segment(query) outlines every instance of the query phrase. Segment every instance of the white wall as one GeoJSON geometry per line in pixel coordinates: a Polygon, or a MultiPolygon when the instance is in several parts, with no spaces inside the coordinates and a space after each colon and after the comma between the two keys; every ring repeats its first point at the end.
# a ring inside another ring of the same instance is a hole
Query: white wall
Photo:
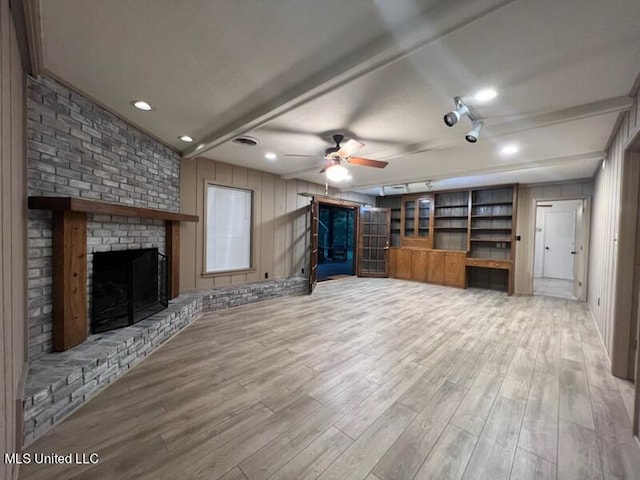
{"type": "MultiPolygon", "coordinates": [[[[616,294],[625,297],[631,293],[622,290],[628,289],[631,282],[620,282],[616,280],[621,262],[629,263],[629,259],[619,259],[618,237],[620,233],[621,219],[623,196],[623,182],[625,178],[623,170],[625,152],[632,140],[640,134],[640,110],[638,106],[638,94],[636,94],[636,101],[630,112],[624,114],[608,151],[604,168],[598,169],[595,178],[591,230],[591,251],[589,269],[588,303],[611,361],[613,374],[626,377],[628,372],[628,348],[623,344],[628,341],[630,320],[628,316],[630,312],[619,312],[618,322],[614,325],[616,314],[616,294]]],[[[631,215],[638,213],[632,210],[631,215]]]]}

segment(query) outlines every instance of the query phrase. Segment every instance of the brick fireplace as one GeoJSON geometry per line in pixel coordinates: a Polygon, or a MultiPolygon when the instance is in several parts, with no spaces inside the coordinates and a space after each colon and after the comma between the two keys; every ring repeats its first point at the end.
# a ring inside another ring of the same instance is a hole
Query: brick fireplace
{"type": "MultiPolygon", "coordinates": [[[[90,99],[49,78],[44,77],[39,79],[28,78],[28,192],[30,196],[50,196],[74,198],[105,202],[110,204],[175,212],[179,212],[179,154],[101,107],[90,99]]],[[[53,350],[53,241],[52,214],[45,210],[30,210],[28,224],[29,353],[31,361],[53,350]]],[[[86,214],[87,260],[86,292],[88,309],[84,321],[88,332],[91,309],[92,273],[93,253],[145,248],[157,248],[161,254],[167,254],[165,224],[163,219],[94,212],[86,214]]]]}

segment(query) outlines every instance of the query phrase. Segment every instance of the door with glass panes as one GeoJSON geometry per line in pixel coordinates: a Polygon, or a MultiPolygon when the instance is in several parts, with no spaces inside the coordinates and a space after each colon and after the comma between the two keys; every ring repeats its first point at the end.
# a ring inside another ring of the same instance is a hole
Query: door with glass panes
{"type": "Polygon", "coordinates": [[[358,247],[357,275],[365,277],[388,277],[389,270],[388,265],[388,260],[390,233],[391,210],[387,208],[365,207],[361,207],[360,216],[358,247]]]}

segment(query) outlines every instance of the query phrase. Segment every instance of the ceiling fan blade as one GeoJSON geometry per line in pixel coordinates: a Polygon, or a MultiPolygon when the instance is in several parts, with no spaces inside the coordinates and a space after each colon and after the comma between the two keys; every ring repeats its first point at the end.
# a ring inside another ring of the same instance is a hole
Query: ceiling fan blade
{"type": "Polygon", "coordinates": [[[315,158],[319,158],[322,156],[318,155],[314,155],[296,154],[285,154],[282,156],[287,157],[302,157],[315,158]]]}
{"type": "Polygon", "coordinates": [[[343,145],[337,153],[340,157],[345,158],[350,156],[357,151],[364,147],[364,144],[354,139],[350,139],[343,145]]]}
{"type": "Polygon", "coordinates": [[[385,168],[388,164],[388,162],[358,157],[352,157],[347,159],[348,163],[352,164],[377,168],[385,168]]]}

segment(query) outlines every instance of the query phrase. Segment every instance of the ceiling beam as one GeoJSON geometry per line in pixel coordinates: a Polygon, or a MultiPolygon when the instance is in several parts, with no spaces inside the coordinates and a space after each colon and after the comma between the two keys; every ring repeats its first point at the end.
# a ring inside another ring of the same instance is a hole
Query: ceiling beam
{"type": "MultiPolygon", "coordinates": [[[[570,122],[606,114],[629,111],[635,102],[631,96],[620,96],[599,101],[540,114],[516,117],[491,124],[491,119],[483,119],[486,124],[483,132],[480,141],[503,136],[570,122]]],[[[377,158],[384,160],[431,151],[446,149],[464,144],[464,134],[458,134],[404,146],[399,149],[374,155],[377,158]]]]}
{"type": "MultiPolygon", "coordinates": [[[[488,121],[480,141],[530,130],[581,120],[596,116],[612,113],[628,111],[632,106],[634,102],[633,98],[628,96],[622,96],[545,113],[517,117],[492,124],[488,121]]],[[[371,155],[378,159],[385,160],[432,151],[443,150],[464,144],[464,136],[458,134],[414,144],[407,145],[389,152],[382,152],[371,155]]],[[[314,166],[281,175],[282,179],[289,180],[313,173],[322,168],[324,161],[314,166]]],[[[396,183],[404,183],[408,180],[404,179],[396,183]]],[[[367,188],[359,186],[357,188],[367,188]]]]}
{"type": "Polygon", "coordinates": [[[192,147],[183,154],[184,158],[190,158],[212,149],[240,135],[257,128],[293,109],[305,104],[339,87],[405,58],[428,45],[489,15],[516,0],[490,0],[471,2],[463,0],[449,0],[428,11],[428,29],[425,23],[425,16],[413,18],[401,31],[389,33],[354,53],[346,55],[330,70],[326,69],[316,73],[281,95],[257,106],[247,114],[241,114],[238,118],[215,130],[201,140],[198,145],[192,147]]]}
{"type": "MultiPolygon", "coordinates": [[[[428,180],[441,180],[459,177],[462,177],[519,171],[543,167],[560,166],[592,160],[600,160],[606,157],[605,151],[592,151],[566,156],[537,159],[529,161],[506,165],[483,167],[473,169],[469,169],[437,175],[429,176],[428,180]]],[[[419,183],[428,179],[423,176],[417,179],[409,177],[391,180],[387,182],[382,183],[351,185],[339,189],[342,191],[351,191],[385,186],[400,185],[408,183],[419,183]]]]}

